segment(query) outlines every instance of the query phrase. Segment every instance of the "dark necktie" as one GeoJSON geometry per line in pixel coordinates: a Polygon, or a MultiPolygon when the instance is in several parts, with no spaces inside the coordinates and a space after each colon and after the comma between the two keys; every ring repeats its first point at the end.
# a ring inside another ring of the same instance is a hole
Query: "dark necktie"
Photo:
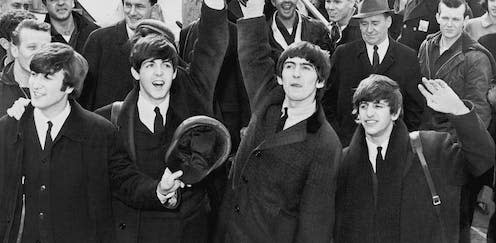
{"type": "Polygon", "coordinates": [[[51,148],[53,141],[51,135],[51,130],[53,126],[53,123],[50,121],[47,122],[48,126],[48,127],[45,139],[44,150],[49,150],[51,148]]]}
{"type": "Polygon", "coordinates": [[[335,44],[340,41],[341,37],[342,37],[341,30],[339,26],[335,21],[333,24],[332,22],[330,37],[333,44],[335,44]]]}
{"type": "Polygon", "coordinates": [[[378,177],[379,180],[381,177],[381,173],[384,173],[384,159],[383,159],[381,151],[382,151],[382,147],[378,146],[380,147],[377,147],[376,165],[376,174],[378,177]]]}
{"type": "Polygon", "coordinates": [[[286,107],[284,107],[284,111],[282,116],[280,118],[276,131],[276,133],[282,131],[284,127],[286,121],[288,117],[288,108],[286,107]]]}
{"type": "Polygon", "coordinates": [[[379,63],[379,55],[377,51],[379,46],[375,45],[373,47],[374,50],[373,55],[373,65],[374,71],[376,71],[378,67],[379,63]]]}
{"type": "Polygon", "coordinates": [[[163,130],[164,125],[163,122],[163,118],[160,112],[160,108],[159,107],[155,107],[154,111],[155,111],[154,129],[154,133],[157,133],[163,130]]]}

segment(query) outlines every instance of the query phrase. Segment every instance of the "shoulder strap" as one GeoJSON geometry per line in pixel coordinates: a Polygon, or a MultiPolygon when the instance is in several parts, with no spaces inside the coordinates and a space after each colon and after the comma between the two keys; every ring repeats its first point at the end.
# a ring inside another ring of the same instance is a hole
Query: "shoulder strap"
{"type": "Polygon", "coordinates": [[[435,188],[429,168],[424,155],[419,131],[414,131],[409,133],[410,141],[413,151],[415,151],[419,159],[431,194],[432,200],[433,205],[438,219],[440,224],[442,237],[442,242],[447,243],[446,238],[444,227],[444,223],[442,218],[440,209],[441,201],[440,197],[435,188]]]}
{"type": "Polygon", "coordinates": [[[117,102],[113,102],[111,108],[111,122],[115,125],[117,125],[117,122],[119,114],[120,114],[123,102],[121,101],[115,101],[117,102]]]}

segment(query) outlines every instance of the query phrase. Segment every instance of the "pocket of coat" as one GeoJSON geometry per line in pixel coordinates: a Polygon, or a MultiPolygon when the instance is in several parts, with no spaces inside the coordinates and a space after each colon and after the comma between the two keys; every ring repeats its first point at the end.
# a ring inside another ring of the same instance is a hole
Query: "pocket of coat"
{"type": "Polygon", "coordinates": [[[293,242],[295,231],[296,233],[297,217],[293,215],[292,215],[284,210],[280,209],[274,221],[274,229],[273,233],[275,242],[293,242]]]}

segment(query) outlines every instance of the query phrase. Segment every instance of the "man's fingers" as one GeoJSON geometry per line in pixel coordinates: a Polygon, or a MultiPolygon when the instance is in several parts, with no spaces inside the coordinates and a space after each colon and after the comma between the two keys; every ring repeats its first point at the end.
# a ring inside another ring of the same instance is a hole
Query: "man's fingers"
{"type": "Polygon", "coordinates": [[[171,174],[171,179],[172,177],[175,181],[176,180],[183,175],[183,174],[182,170],[179,170],[171,174]]]}
{"type": "Polygon", "coordinates": [[[422,84],[418,84],[418,88],[421,93],[426,99],[427,101],[431,100],[432,96],[432,94],[427,90],[426,90],[422,84]]]}
{"type": "Polygon", "coordinates": [[[447,88],[448,86],[443,80],[439,79],[435,79],[435,83],[441,88],[447,88]]]}

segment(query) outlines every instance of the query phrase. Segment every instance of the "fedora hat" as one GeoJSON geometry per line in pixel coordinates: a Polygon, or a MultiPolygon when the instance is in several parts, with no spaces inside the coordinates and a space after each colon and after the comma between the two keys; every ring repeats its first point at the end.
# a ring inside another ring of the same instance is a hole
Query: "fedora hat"
{"type": "Polygon", "coordinates": [[[386,0],[364,0],[359,4],[358,9],[358,13],[351,17],[356,18],[365,18],[373,16],[380,14],[392,12],[393,10],[389,8],[388,1],[386,0]]]}
{"type": "Polygon", "coordinates": [[[168,168],[172,171],[182,170],[183,174],[180,179],[187,184],[194,184],[199,182],[214,170],[220,166],[226,161],[231,149],[231,137],[226,127],[220,122],[213,118],[205,116],[193,116],[183,121],[177,128],[173,136],[172,141],[165,155],[165,162],[168,168]]]}

